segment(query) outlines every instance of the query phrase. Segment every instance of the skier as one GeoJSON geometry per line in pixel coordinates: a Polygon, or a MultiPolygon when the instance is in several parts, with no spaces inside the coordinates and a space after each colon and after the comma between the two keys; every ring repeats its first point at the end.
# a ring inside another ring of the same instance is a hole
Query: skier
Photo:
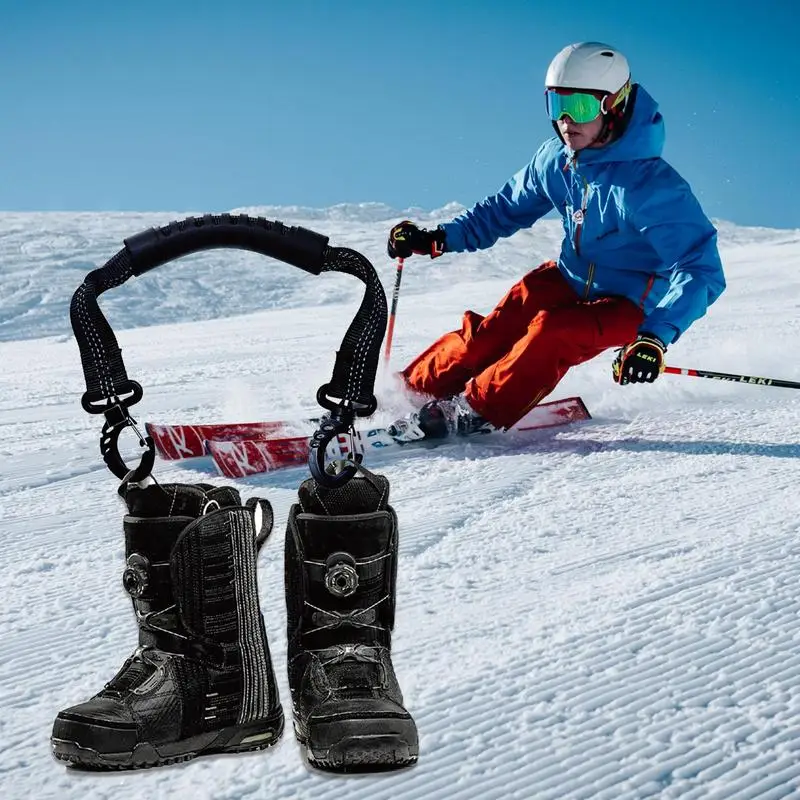
{"type": "Polygon", "coordinates": [[[621,52],[603,43],[587,42],[568,45],[550,62],[545,81],[545,104],[556,135],[543,143],[531,160],[498,191],[463,214],[431,231],[406,220],[392,227],[387,243],[390,258],[480,250],[529,226],[554,208],[562,216],[565,233],[558,261],[548,261],[524,276],[486,317],[467,309],[460,329],[445,334],[412,361],[401,373],[409,389],[436,398],[394,430],[400,438],[413,439],[510,427],[551,392],[570,368],[613,348],[620,348],[613,363],[613,379],[621,385],[654,381],[663,369],[665,352],[726,288],[716,241],[716,230],[703,212],[688,183],[661,157],[665,127],[656,103],[640,84],[632,84],[627,60],[621,52]]]}

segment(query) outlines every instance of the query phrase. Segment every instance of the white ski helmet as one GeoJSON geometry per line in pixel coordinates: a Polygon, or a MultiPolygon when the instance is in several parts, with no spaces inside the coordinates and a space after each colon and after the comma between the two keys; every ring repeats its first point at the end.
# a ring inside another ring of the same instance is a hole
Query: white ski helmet
{"type": "Polygon", "coordinates": [[[630,81],[630,70],[626,57],[613,47],[599,42],[583,42],[569,45],[560,51],[551,62],[546,73],[545,84],[546,88],[562,88],[602,92],[614,95],[630,81]]]}

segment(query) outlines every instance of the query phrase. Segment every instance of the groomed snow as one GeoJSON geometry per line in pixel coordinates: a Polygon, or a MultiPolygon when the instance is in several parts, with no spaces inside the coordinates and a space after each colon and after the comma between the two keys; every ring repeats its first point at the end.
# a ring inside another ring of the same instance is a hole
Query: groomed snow
{"type": "MultiPolygon", "coordinates": [[[[610,354],[572,371],[555,396],[581,394],[595,417],[590,424],[542,432],[528,449],[474,442],[369,463],[389,477],[400,522],[400,572],[393,661],[421,736],[419,764],[401,773],[341,778],[308,770],[289,727],[278,747],[260,754],[208,758],[156,770],[98,775],[70,771],[51,757],[48,739],[56,712],[102,689],[136,644],[136,629],[128,598],[121,586],[124,550],[117,485],[99,456],[100,421],[81,410],[82,373],[68,318],[69,300],[86,274],[117,252],[126,236],[192,212],[158,214],[0,214],[0,509],[4,545],[0,551],[0,796],[7,798],[285,798],[397,800],[712,798],[731,800],[800,797],[800,551],[798,515],[800,392],[666,375],[652,386],[617,387],[610,379],[610,354]]],[[[362,283],[341,275],[316,276],[251,254],[216,250],[160,268],[102,296],[100,303],[117,333],[130,377],[141,382],[146,394],[133,413],[142,422],[265,420],[316,412],[315,392],[330,376],[335,351],[362,294],[362,283]]],[[[718,223],[729,291],[668,353],[670,364],[800,380],[795,352],[800,330],[800,231],[756,229],[718,223]]],[[[398,367],[443,331],[456,326],[465,307],[486,312],[527,269],[558,253],[559,222],[547,219],[485,253],[406,261],[392,361],[398,367]]],[[[456,205],[430,212],[367,204],[326,209],[262,208],[241,210],[319,231],[369,257],[390,293],[395,269],[384,253],[388,226],[407,215],[429,225],[453,216],[456,205]]],[[[261,553],[259,578],[261,600],[285,709],[289,716],[281,537],[304,468],[237,481],[244,496],[265,495],[276,508],[276,531],[261,553]]],[[[157,462],[159,481],[221,481],[206,458],[178,465],[157,462]]],[[[380,420],[406,410],[387,382],[380,385],[380,420]]]]}

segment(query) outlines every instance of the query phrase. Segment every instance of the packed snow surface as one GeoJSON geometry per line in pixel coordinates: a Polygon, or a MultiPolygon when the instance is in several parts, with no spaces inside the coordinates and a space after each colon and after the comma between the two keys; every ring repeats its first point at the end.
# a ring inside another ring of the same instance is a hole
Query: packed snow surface
{"type": "MultiPolygon", "coordinates": [[[[0,214],[0,514],[2,521],[0,632],[0,795],[4,798],[213,798],[421,800],[694,798],[732,800],[800,797],[800,549],[798,516],[800,392],[666,374],[651,386],[617,387],[610,378],[610,353],[572,371],[554,396],[582,395],[595,418],[586,424],[540,432],[527,447],[475,441],[372,459],[369,466],[388,475],[400,525],[400,568],[393,662],[421,734],[418,766],[393,774],[334,777],[307,768],[291,730],[268,752],[207,758],[155,770],[95,775],[72,771],[51,757],[48,739],[55,713],[100,691],[136,645],[135,619],[120,580],[123,567],[122,504],[99,454],[100,419],[82,411],[83,378],[68,315],[70,297],[86,275],[117,252],[126,236],[192,213],[0,214]]],[[[120,341],[129,376],[145,387],[135,417],[156,422],[249,421],[316,414],[315,389],[329,379],[335,352],[362,295],[363,284],[344,275],[313,275],[243,251],[213,250],[162,267],[103,295],[100,302],[120,341]]],[[[744,228],[719,222],[720,241],[729,288],[708,314],[668,351],[669,364],[800,381],[796,350],[800,329],[800,231],[744,228]]],[[[486,313],[520,275],[558,252],[559,221],[546,220],[483,253],[406,261],[391,362],[397,369],[442,332],[458,326],[464,308],[486,313]]],[[[389,225],[407,216],[429,226],[452,217],[458,206],[429,211],[364,204],[320,209],[272,207],[241,210],[318,231],[370,258],[390,294],[395,270],[384,251],[389,225]]],[[[236,482],[244,497],[265,496],[276,509],[276,530],[260,557],[260,597],[287,716],[282,538],[288,510],[307,471],[300,468],[236,482]]],[[[208,459],[155,465],[159,481],[222,482],[208,459]]],[[[380,379],[378,420],[387,420],[409,408],[388,379],[380,379]]]]}

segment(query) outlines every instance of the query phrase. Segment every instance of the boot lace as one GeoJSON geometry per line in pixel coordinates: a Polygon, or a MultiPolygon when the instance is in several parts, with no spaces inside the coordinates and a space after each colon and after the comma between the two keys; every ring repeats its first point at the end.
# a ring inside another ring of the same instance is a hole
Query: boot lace
{"type": "Polygon", "coordinates": [[[304,633],[308,635],[322,631],[335,629],[345,625],[361,628],[379,630],[384,630],[384,626],[372,624],[375,617],[375,609],[382,603],[390,599],[388,594],[366,608],[356,608],[346,612],[342,612],[318,607],[305,600],[305,605],[315,612],[312,618],[314,622],[324,622],[304,633]]]}

